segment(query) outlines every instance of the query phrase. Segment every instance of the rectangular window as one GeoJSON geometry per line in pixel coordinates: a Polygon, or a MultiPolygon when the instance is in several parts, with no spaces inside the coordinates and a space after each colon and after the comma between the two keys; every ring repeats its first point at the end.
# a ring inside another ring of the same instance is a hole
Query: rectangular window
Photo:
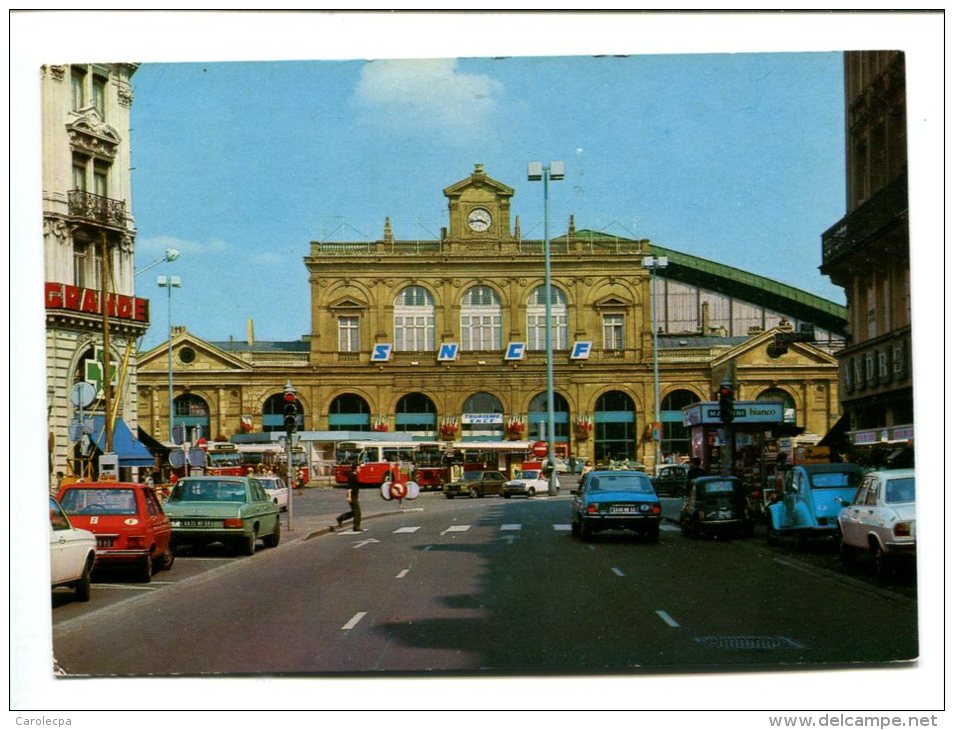
{"type": "Polygon", "coordinates": [[[434,349],[434,330],[433,317],[428,315],[395,315],[395,350],[400,351],[430,351],[434,349]]]}
{"type": "Polygon", "coordinates": [[[86,103],[85,82],[86,84],[86,70],[78,67],[71,67],[71,87],[72,97],[71,99],[72,111],[78,111],[84,107],[86,103]]]}
{"type": "Polygon", "coordinates": [[[338,318],[338,330],[339,340],[338,349],[342,352],[358,352],[360,348],[359,327],[359,317],[349,316],[338,318]]]}
{"type": "Polygon", "coordinates": [[[609,350],[624,350],[624,318],[623,314],[607,314],[603,316],[603,329],[604,349],[609,350]]]}
{"type": "MultiPolygon", "coordinates": [[[[546,319],[545,314],[528,314],[528,349],[541,351],[546,349],[546,319]]],[[[554,311],[551,318],[552,323],[551,330],[552,347],[554,351],[567,349],[567,316],[554,311]]]]}
{"type": "Polygon", "coordinates": [[[82,158],[74,156],[72,164],[72,181],[73,189],[83,191],[87,190],[86,172],[87,168],[86,160],[82,158]]]}
{"type": "Polygon", "coordinates": [[[76,287],[100,290],[101,276],[102,259],[99,246],[89,243],[74,242],[73,253],[73,282],[76,287]]]}
{"type": "Polygon", "coordinates": [[[107,78],[98,75],[94,75],[92,81],[92,95],[91,100],[94,107],[99,114],[101,119],[105,121],[106,115],[106,92],[107,78]]]}
{"type": "Polygon", "coordinates": [[[467,350],[501,350],[501,316],[496,314],[474,314],[461,316],[462,333],[462,349],[467,350]]]}
{"type": "Polygon", "coordinates": [[[97,195],[103,197],[108,197],[108,174],[109,166],[98,161],[94,163],[94,168],[93,172],[94,176],[94,188],[93,192],[97,195]]]}

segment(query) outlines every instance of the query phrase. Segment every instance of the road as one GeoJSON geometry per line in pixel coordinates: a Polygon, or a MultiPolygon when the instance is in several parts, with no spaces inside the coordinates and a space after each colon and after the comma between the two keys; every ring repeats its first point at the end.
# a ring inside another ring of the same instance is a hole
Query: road
{"type": "Polygon", "coordinates": [[[365,520],[366,532],[342,531],[290,542],[239,560],[226,555],[182,556],[156,586],[106,589],[97,582],[91,604],[65,604],[54,608],[54,653],[58,672],[69,675],[132,675],[443,673],[451,675],[630,673],[655,670],[904,661],[917,655],[917,605],[912,588],[897,590],[831,570],[814,559],[768,547],[762,539],[724,541],[688,540],[669,524],[655,544],[627,535],[605,535],[585,544],[569,534],[569,497],[527,500],[447,500],[435,493],[419,498],[415,510],[365,520]]]}

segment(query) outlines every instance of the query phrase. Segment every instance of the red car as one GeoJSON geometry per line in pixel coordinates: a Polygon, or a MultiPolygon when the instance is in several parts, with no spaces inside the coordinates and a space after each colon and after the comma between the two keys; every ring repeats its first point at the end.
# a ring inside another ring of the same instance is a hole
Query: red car
{"type": "Polygon", "coordinates": [[[153,488],[143,484],[120,482],[77,482],[62,486],[58,495],[58,500],[74,526],[94,533],[97,540],[96,565],[131,565],[140,581],[149,582],[155,569],[170,569],[175,557],[171,541],[171,525],[153,488]]]}

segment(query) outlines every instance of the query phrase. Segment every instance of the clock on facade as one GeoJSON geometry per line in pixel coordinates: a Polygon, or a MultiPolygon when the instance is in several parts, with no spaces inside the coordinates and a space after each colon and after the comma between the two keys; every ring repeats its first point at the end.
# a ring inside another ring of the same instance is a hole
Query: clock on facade
{"type": "Polygon", "coordinates": [[[489,229],[492,221],[492,217],[488,210],[481,208],[475,208],[468,213],[467,222],[470,229],[476,232],[483,232],[489,229]]]}

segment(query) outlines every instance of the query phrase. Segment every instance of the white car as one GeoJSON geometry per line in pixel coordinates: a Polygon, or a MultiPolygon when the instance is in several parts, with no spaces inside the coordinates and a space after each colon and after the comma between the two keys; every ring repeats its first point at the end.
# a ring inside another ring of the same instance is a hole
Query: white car
{"type": "Polygon", "coordinates": [[[83,602],[90,600],[91,578],[95,563],[97,542],[96,536],[90,531],[74,528],[71,524],[68,517],[54,498],[50,496],[50,546],[51,588],[67,587],[75,589],[76,599],[83,602]]]}
{"type": "Polygon", "coordinates": [[[505,482],[501,490],[501,495],[506,498],[517,495],[532,497],[538,494],[548,495],[549,486],[546,479],[541,478],[541,470],[537,469],[531,470],[523,470],[517,473],[514,479],[509,480],[505,482]]]}
{"type": "Polygon", "coordinates": [[[266,476],[268,477],[254,477],[261,483],[268,495],[281,511],[288,511],[289,491],[285,485],[284,480],[278,477],[266,476]]]}
{"type": "Polygon", "coordinates": [[[914,557],[916,550],[916,509],[915,472],[912,468],[872,472],[866,474],[851,503],[846,503],[838,518],[841,535],[841,551],[844,558],[850,561],[859,551],[873,555],[878,573],[885,572],[897,558],[903,556],[914,557]]]}

